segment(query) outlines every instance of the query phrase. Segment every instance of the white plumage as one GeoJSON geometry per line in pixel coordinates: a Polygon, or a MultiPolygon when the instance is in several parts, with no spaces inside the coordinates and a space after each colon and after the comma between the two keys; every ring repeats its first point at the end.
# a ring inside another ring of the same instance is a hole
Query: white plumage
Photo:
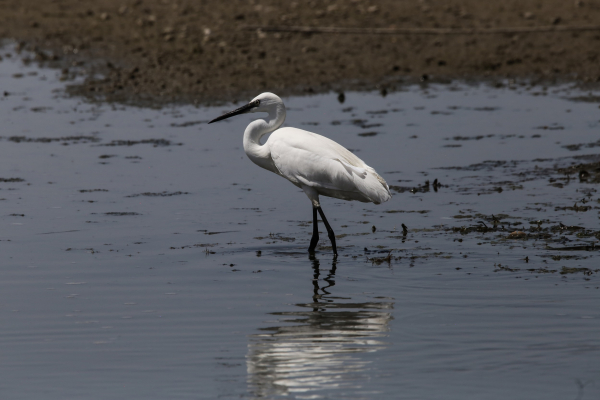
{"type": "Polygon", "coordinates": [[[283,102],[278,96],[272,93],[262,93],[246,105],[213,120],[208,123],[216,122],[239,114],[251,112],[266,112],[269,116],[252,121],[245,130],[243,139],[244,149],[249,158],[256,164],[287,179],[305,192],[313,204],[313,234],[309,251],[313,253],[318,241],[317,213],[318,211],[327,229],[336,256],[337,252],[334,234],[320,207],[319,195],[348,200],[354,200],[379,204],[390,199],[391,195],[387,183],[377,172],[348,150],[336,142],[315,133],[291,127],[279,128],[285,120],[286,112],[283,102]],[[259,140],[268,133],[272,133],[262,146],[259,140]]]}

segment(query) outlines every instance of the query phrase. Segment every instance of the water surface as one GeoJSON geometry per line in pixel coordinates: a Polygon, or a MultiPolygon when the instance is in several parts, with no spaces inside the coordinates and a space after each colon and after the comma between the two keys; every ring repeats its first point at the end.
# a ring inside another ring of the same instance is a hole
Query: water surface
{"type": "Polygon", "coordinates": [[[311,233],[311,208],[305,195],[287,181],[253,165],[242,151],[242,134],[251,114],[209,126],[205,122],[238,105],[216,108],[178,106],[150,109],[89,102],[64,96],[65,84],[57,71],[26,64],[7,48],[0,63],[0,160],[1,247],[4,261],[0,274],[0,301],[2,358],[0,392],[10,399],[286,398],[309,399],[469,398],[592,399],[600,396],[600,330],[598,266],[598,162],[600,158],[598,93],[564,85],[557,88],[506,83],[501,88],[464,84],[412,86],[384,97],[377,93],[346,93],[344,104],[333,94],[284,99],[289,111],[286,125],[318,132],[345,145],[381,173],[393,188],[394,198],[381,206],[323,198],[321,203],[338,237],[340,257],[334,261],[323,229],[317,255],[311,259],[306,252],[311,233]]]}

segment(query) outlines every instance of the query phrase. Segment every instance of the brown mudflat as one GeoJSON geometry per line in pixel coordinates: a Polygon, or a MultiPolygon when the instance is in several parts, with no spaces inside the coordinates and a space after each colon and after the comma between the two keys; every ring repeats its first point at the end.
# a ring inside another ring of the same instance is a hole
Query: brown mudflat
{"type": "Polygon", "coordinates": [[[600,29],[578,30],[583,27],[600,26],[600,1],[540,0],[488,2],[478,0],[366,1],[306,1],[284,2],[272,1],[100,0],[92,2],[65,0],[42,2],[31,0],[5,0],[0,2],[0,38],[16,38],[27,48],[36,50],[38,59],[59,59],[65,65],[79,65],[87,72],[102,72],[102,77],[88,78],[82,89],[89,94],[115,100],[199,101],[206,102],[245,98],[266,90],[284,94],[380,87],[391,91],[399,83],[413,80],[494,77],[521,77],[547,80],[566,79],[588,82],[600,81],[600,29]],[[308,33],[259,30],[260,26],[381,29],[413,29],[413,33],[308,33]],[[476,29],[475,33],[431,33],[423,29],[476,29]],[[553,27],[564,30],[536,32],[510,32],[514,29],[553,27]],[[509,33],[486,33],[481,31],[508,28],[509,33]]]}

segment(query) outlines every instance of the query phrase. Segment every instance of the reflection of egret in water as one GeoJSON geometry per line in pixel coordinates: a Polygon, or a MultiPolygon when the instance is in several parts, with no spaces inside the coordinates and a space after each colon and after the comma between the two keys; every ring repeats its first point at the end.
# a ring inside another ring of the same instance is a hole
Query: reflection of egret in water
{"type": "Polygon", "coordinates": [[[286,312],[275,312],[270,314],[278,317],[278,326],[263,328],[262,333],[251,335],[247,358],[248,380],[251,392],[257,398],[281,395],[294,395],[299,398],[319,398],[317,391],[331,389],[357,389],[361,387],[361,380],[366,380],[370,361],[364,359],[364,353],[376,352],[387,346],[382,340],[387,334],[393,302],[374,302],[352,303],[350,298],[332,296],[328,290],[335,285],[336,261],[333,261],[332,267],[323,280],[328,285],[320,287],[319,261],[311,256],[314,270],[312,303],[297,304],[302,310],[286,312]]]}

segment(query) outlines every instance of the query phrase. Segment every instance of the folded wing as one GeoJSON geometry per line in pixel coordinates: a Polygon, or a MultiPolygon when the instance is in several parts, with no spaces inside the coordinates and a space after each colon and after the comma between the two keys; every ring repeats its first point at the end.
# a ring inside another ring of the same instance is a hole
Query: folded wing
{"type": "Polygon", "coordinates": [[[267,143],[271,152],[271,157],[281,175],[299,187],[308,186],[314,189],[320,194],[331,197],[347,200],[356,200],[378,204],[389,200],[391,196],[388,185],[375,171],[347,149],[335,142],[318,134],[294,128],[283,128],[272,133],[267,143]]]}

